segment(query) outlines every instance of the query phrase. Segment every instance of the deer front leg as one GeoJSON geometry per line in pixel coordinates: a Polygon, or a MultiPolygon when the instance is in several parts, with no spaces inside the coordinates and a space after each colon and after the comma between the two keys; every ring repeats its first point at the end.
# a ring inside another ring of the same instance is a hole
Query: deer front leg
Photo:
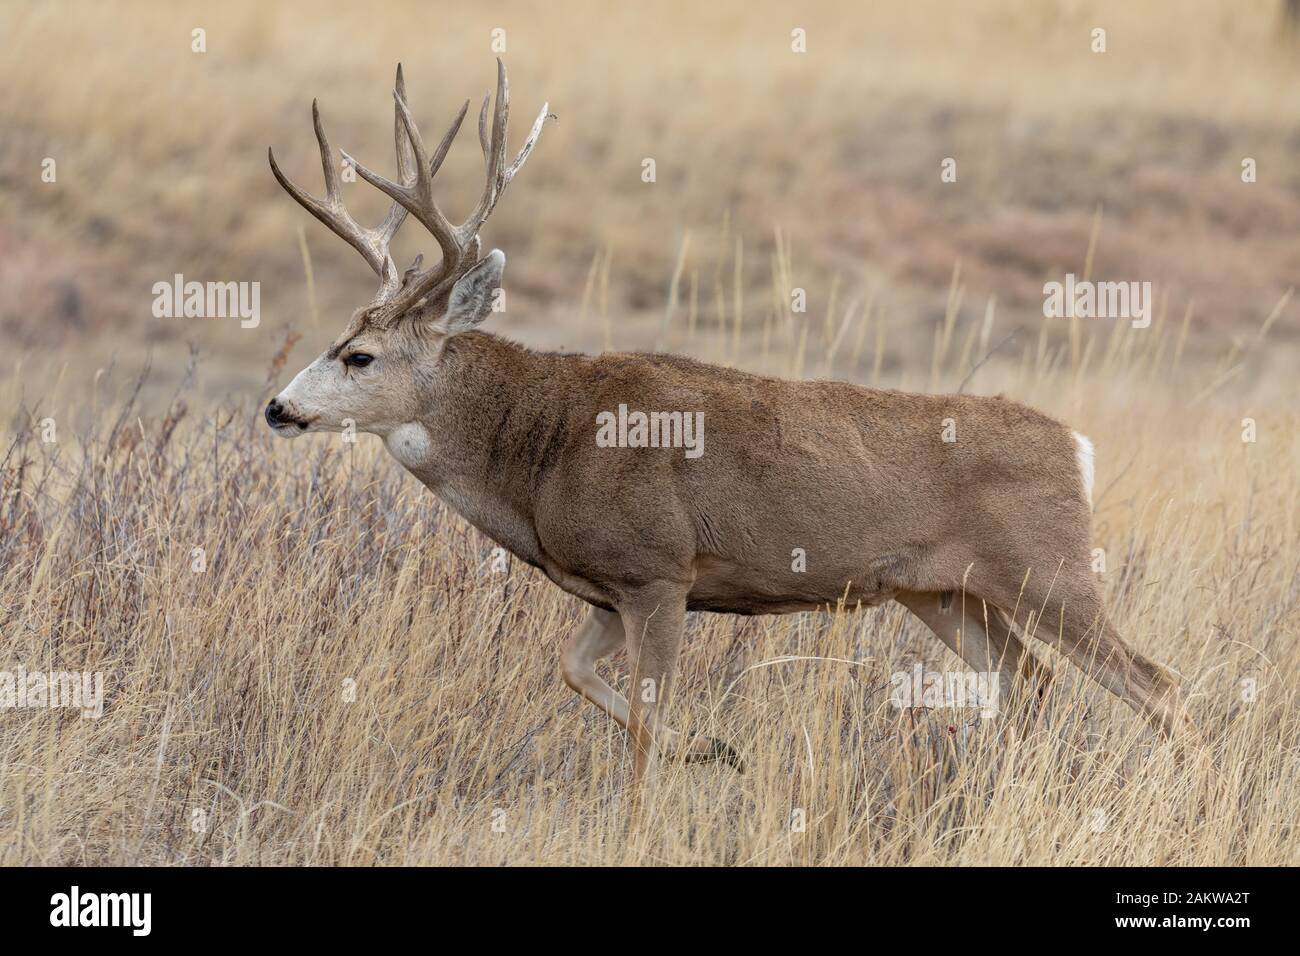
{"type": "Polygon", "coordinates": [[[633,792],[638,797],[655,776],[660,747],[665,736],[662,718],[668,703],[673,675],[676,668],[685,621],[685,590],[671,585],[659,585],[642,590],[620,604],[619,611],[623,620],[629,667],[631,674],[628,727],[633,747],[633,792]]]}
{"type": "MultiPolygon", "coordinates": [[[[565,683],[584,698],[597,706],[626,730],[629,723],[629,706],[627,700],[595,671],[596,662],[610,655],[625,644],[624,626],[618,614],[593,607],[586,618],[565,644],[561,658],[561,669],[565,683]]],[[[658,735],[660,746],[666,753],[690,762],[704,762],[720,760],[741,770],[739,757],[731,747],[716,739],[696,734],[686,736],[661,722],[658,735]]]]}
{"type": "Polygon", "coordinates": [[[598,707],[626,729],[628,713],[628,701],[595,672],[595,662],[608,656],[624,644],[624,634],[621,620],[616,613],[592,607],[587,617],[565,644],[561,658],[561,669],[564,680],[573,690],[598,707]]]}

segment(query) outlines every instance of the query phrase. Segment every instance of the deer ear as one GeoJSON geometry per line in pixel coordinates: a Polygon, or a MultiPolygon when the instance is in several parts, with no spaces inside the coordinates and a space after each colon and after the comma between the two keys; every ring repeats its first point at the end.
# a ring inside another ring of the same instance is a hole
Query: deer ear
{"type": "Polygon", "coordinates": [[[454,335],[467,331],[482,322],[492,310],[493,297],[500,284],[506,258],[499,249],[494,249],[476,264],[455,283],[450,293],[446,312],[435,324],[436,328],[448,335],[454,335]]]}

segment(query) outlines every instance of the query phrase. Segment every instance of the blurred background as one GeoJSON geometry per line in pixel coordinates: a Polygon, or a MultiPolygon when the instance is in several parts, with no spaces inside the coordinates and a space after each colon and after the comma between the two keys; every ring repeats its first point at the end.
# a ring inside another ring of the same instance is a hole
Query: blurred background
{"type": "MultiPolygon", "coordinates": [[[[1185,362],[1235,391],[1288,382],[1296,363],[1297,306],[1288,293],[1300,271],[1300,52],[1281,0],[1132,2],[709,3],[604,4],[284,3],[230,1],[206,4],[8,2],[0,10],[0,374],[78,394],[109,364],[131,373],[151,362],[144,406],[163,408],[197,348],[196,390],[215,401],[261,393],[271,359],[295,332],[287,373],[321,351],[375,285],[362,259],[297,206],[274,182],[265,155],[271,144],[286,174],[317,194],[323,191],[309,108],[317,96],[332,143],[383,174],[394,175],[391,88],[395,63],[404,62],[411,104],[427,140],[435,141],[466,97],[476,105],[494,80],[494,37],[511,74],[514,152],[544,99],[557,116],[482,235],[507,252],[508,311],[488,327],[537,347],[591,350],[663,347],[750,368],[952,390],[983,353],[1020,328],[989,365],[1040,357],[1071,338],[1067,320],[1043,320],[1043,283],[1066,274],[1154,283],[1157,322],[1168,324],[1185,362]],[[253,329],[226,318],[154,318],[152,285],[179,273],[188,280],[261,282],[261,323],[253,329]],[[969,324],[980,331],[950,375],[932,375],[944,336],[969,324]],[[806,289],[807,313],[790,313],[791,289],[806,289]],[[941,182],[943,159],[956,160],[957,182],[941,182]],[[1257,182],[1242,182],[1243,159],[1256,161],[1257,182]],[[806,53],[792,51],[794,29],[806,31],[806,53]],[[55,159],[56,181],[42,181],[44,160],[55,159]],[[1093,52],[1095,28],[1105,29],[1105,53],[1093,52]],[[642,181],[644,159],[655,160],[655,182],[642,181]],[[1267,324],[1269,349],[1248,349],[1267,324]]],[[[471,116],[436,183],[444,210],[463,218],[481,190],[481,162],[471,116]]],[[[348,205],[363,222],[378,222],[388,201],[360,180],[343,186],[348,205]]],[[[412,219],[396,244],[399,267],[437,247],[412,219]]],[[[1113,322],[1073,331],[1076,354],[1113,322]]]]}

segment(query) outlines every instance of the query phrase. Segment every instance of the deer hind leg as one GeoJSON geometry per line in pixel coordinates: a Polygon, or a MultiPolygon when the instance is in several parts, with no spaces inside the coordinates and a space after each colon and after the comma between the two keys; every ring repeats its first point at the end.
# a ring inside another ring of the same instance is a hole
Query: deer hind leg
{"type": "Polygon", "coordinates": [[[961,594],[952,592],[936,593],[902,592],[895,597],[926,625],[945,644],[976,672],[998,675],[999,694],[1032,708],[1037,706],[1049,687],[1052,676],[1050,670],[1035,658],[1014,632],[1009,618],[998,609],[968,595],[964,603],[961,594]]]}
{"type": "Polygon", "coordinates": [[[1192,740],[1198,739],[1197,729],[1182,704],[1179,682],[1169,670],[1132,649],[1110,623],[1096,582],[1084,575],[1067,576],[1063,568],[1054,582],[1036,580],[1041,576],[1034,572],[1023,586],[999,596],[1001,602],[1033,610],[1036,620],[1026,630],[1066,655],[1077,666],[1128,705],[1166,736],[1182,735],[1192,740]]]}
{"type": "MultiPolygon", "coordinates": [[[[584,698],[594,704],[626,730],[629,725],[629,707],[627,699],[604,680],[595,670],[595,663],[613,653],[626,644],[623,622],[618,614],[593,607],[585,620],[566,642],[561,657],[561,671],[566,684],[584,698]]],[[[721,760],[739,768],[739,759],[731,748],[719,741],[698,735],[687,736],[661,723],[658,735],[661,747],[689,762],[721,760]]]]}
{"type": "Polygon", "coordinates": [[[1027,639],[1016,633],[1016,626],[1010,614],[995,605],[984,604],[990,614],[991,628],[990,637],[1018,649],[1019,656],[1017,669],[1021,682],[1019,688],[1026,705],[1036,713],[1041,706],[1053,684],[1054,676],[1050,668],[1032,653],[1026,643],[1027,639]]]}

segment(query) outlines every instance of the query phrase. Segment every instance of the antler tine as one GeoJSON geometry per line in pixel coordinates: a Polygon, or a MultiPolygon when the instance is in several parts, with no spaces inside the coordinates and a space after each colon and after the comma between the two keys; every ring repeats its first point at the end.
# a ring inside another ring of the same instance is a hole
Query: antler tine
{"type": "MultiPolygon", "coordinates": [[[[280,169],[274,157],[272,148],[268,148],[268,159],[277,181],[295,200],[332,231],[359,252],[381,280],[379,299],[390,299],[400,289],[400,280],[388,249],[389,243],[405,219],[406,209],[400,204],[395,202],[378,228],[372,229],[361,226],[348,212],[342,198],[340,174],[333,161],[333,153],[321,119],[318,101],[313,100],[313,125],[319,149],[326,189],[325,200],[314,197],[291,181],[280,169]]],[[[401,116],[395,116],[398,161],[404,181],[411,180],[412,157],[410,144],[402,141],[401,116]]],[[[397,79],[398,87],[405,88],[399,65],[397,79]]],[[[352,164],[350,157],[343,153],[345,160],[352,164]]]]}
{"type": "MultiPolygon", "coordinates": [[[[394,134],[399,175],[403,183],[413,182],[415,177],[415,154],[405,130],[399,110],[394,104],[394,134]]],[[[404,222],[407,215],[406,207],[395,201],[379,229],[387,245],[404,222]]],[[[399,62],[396,69],[395,88],[404,100],[406,92],[402,66],[399,62]]]]}
{"type": "Polygon", "coordinates": [[[509,86],[506,72],[503,62],[497,57],[497,90],[493,116],[493,123],[490,144],[492,156],[488,161],[488,171],[494,182],[494,193],[499,186],[504,170],[504,156],[506,145],[506,135],[509,112],[509,86]]]}
{"type": "Polygon", "coordinates": [[[508,184],[522,167],[538,141],[545,122],[549,119],[557,119],[554,114],[549,113],[549,102],[545,102],[542,107],[525,141],[511,166],[506,170],[504,184],[508,184]]]}
{"type": "Polygon", "coordinates": [[[457,233],[463,246],[471,242],[490,215],[504,190],[514,176],[524,164],[536,143],[546,120],[553,117],[549,112],[549,103],[544,104],[526,140],[513,162],[506,166],[506,146],[509,111],[509,85],[503,61],[497,58],[498,76],[495,107],[490,137],[487,128],[487,109],[491,94],[485,97],[479,119],[479,135],[485,161],[485,185],[481,198],[468,219],[457,228],[457,233]]]}
{"type": "Polygon", "coordinates": [[[481,148],[486,160],[490,155],[490,146],[488,138],[486,125],[489,105],[490,105],[492,96],[492,91],[488,90],[485,94],[480,111],[478,125],[479,136],[481,148]]]}
{"type": "Polygon", "coordinates": [[[456,268],[461,263],[462,247],[458,242],[452,225],[432,199],[432,175],[441,165],[463,120],[468,104],[463,107],[440,144],[432,160],[428,156],[417,126],[400,91],[394,90],[394,98],[397,112],[414,155],[415,176],[412,182],[398,184],[368,169],[344,151],[344,155],[364,180],[384,192],[416,217],[436,239],[443,253],[443,263],[430,272],[456,268]]]}
{"type": "Polygon", "coordinates": [[[280,184],[294,199],[334,232],[355,248],[378,274],[382,275],[383,261],[374,245],[343,207],[340,191],[338,172],[333,168],[330,146],[321,120],[317,101],[313,101],[313,123],[321,157],[326,187],[326,197],[323,201],[311,195],[291,181],[280,169],[274,157],[272,148],[268,148],[268,157],[273,173],[280,184]]]}
{"type": "Polygon", "coordinates": [[[442,164],[449,150],[452,143],[460,128],[467,113],[470,100],[466,100],[455,119],[437,148],[430,164],[430,177],[435,176],[442,164]]]}
{"type": "MultiPolygon", "coordinates": [[[[404,183],[410,179],[416,170],[414,149],[406,133],[405,127],[400,112],[395,103],[394,110],[394,135],[397,146],[397,157],[399,172],[404,183]]],[[[401,63],[397,64],[394,88],[396,93],[405,102],[407,95],[403,69],[401,63]]]]}

